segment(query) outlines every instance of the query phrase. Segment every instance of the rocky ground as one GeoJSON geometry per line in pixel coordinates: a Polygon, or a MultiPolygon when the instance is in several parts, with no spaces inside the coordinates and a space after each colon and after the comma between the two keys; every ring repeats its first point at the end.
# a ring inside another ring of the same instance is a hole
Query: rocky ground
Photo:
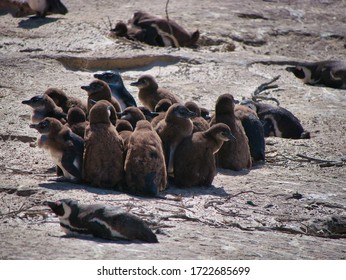
{"type": "Polygon", "coordinates": [[[113,27],[117,21],[129,19],[135,10],[144,9],[154,14],[165,15],[165,1],[153,0],[134,1],[88,0],[63,0],[70,12],[65,16],[51,15],[45,19],[13,18],[10,14],[0,16],[0,246],[0,259],[346,259],[345,229],[346,217],[346,122],[346,91],[305,85],[284,70],[284,65],[247,64],[253,61],[284,61],[288,60],[309,61],[346,58],[345,1],[330,0],[290,1],[220,1],[169,1],[169,16],[191,31],[200,29],[201,35],[198,48],[158,48],[109,37],[109,20],[113,27]],[[259,85],[281,74],[277,83],[280,89],[269,93],[299,118],[305,129],[311,132],[312,139],[304,140],[267,138],[266,163],[248,171],[236,172],[220,169],[211,188],[178,189],[172,186],[165,191],[166,200],[141,198],[83,185],[55,183],[49,181],[54,175],[51,158],[36,145],[37,132],[29,128],[31,110],[20,102],[42,92],[49,87],[59,87],[70,95],[86,99],[85,92],[79,87],[93,80],[92,73],[105,70],[119,70],[129,91],[137,98],[137,89],[128,85],[145,72],[155,76],[159,84],[180,95],[184,101],[193,100],[212,110],[219,94],[232,93],[236,98],[249,97],[259,85]],[[42,202],[55,199],[72,198],[85,203],[101,203],[120,206],[142,217],[157,233],[160,244],[108,242],[98,239],[65,238],[56,218],[42,202]],[[300,155],[322,160],[307,160],[300,155]]]}

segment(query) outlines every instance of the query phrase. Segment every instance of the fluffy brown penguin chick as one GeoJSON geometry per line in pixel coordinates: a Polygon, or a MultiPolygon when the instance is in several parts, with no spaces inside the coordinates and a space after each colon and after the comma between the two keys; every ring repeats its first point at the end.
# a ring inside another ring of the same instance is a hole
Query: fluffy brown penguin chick
{"type": "Polygon", "coordinates": [[[151,122],[152,126],[154,127],[163,119],[164,119],[169,108],[172,104],[171,100],[167,99],[162,99],[156,104],[155,108],[155,112],[159,113],[158,114],[151,122]]]}
{"type": "Polygon", "coordinates": [[[128,192],[139,195],[156,196],[158,192],[164,190],[167,184],[167,177],[164,154],[163,155],[162,143],[160,138],[147,120],[140,120],[137,124],[136,128],[130,137],[125,163],[126,183],[128,192]]]}
{"type": "Polygon", "coordinates": [[[211,121],[211,126],[217,123],[222,123],[226,124],[230,127],[231,131],[235,138],[235,139],[224,143],[221,148],[216,155],[216,160],[217,166],[222,168],[229,169],[237,171],[244,169],[250,169],[252,164],[248,140],[243,127],[239,119],[235,116],[234,111],[234,97],[230,94],[224,94],[219,96],[216,102],[215,110],[215,114],[211,121]]]}
{"type": "Polygon", "coordinates": [[[134,130],[137,122],[141,120],[145,120],[146,118],[142,111],[137,107],[127,107],[125,110],[118,114],[118,115],[122,119],[129,121],[133,128],[134,130]]]}
{"type": "Polygon", "coordinates": [[[194,133],[189,137],[185,138],[177,147],[174,157],[174,183],[178,186],[182,187],[201,186],[209,186],[211,185],[216,174],[215,156],[214,155],[221,147],[224,142],[234,138],[229,127],[225,124],[219,123],[209,128],[208,130],[194,133]]]}
{"type": "Polygon", "coordinates": [[[59,89],[55,88],[48,88],[45,92],[44,94],[48,95],[54,101],[56,105],[62,108],[65,113],[68,113],[69,109],[73,107],[78,107],[83,110],[86,115],[87,111],[87,106],[79,99],[74,97],[68,96],[67,96],[65,92],[59,89]]]}
{"type": "Polygon", "coordinates": [[[97,187],[104,188],[113,188],[123,181],[124,177],[124,161],[123,150],[124,152],[123,142],[115,128],[110,121],[111,107],[104,102],[98,102],[90,109],[89,120],[89,124],[86,128],[85,135],[85,146],[83,172],[83,179],[87,182],[97,187]]]}
{"type": "Polygon", "coordinates": [[[129,121],[122,119],[116,121],[116,129],[123,140],[124,146],[124,153],[126,156],[129,140],[129,139],[132,134],[134,129],[129,121]]]}
{"type": "Polygon", "coordinates": [[[31,98],[32,99],[22,101],[22,104],[24,104],[28,105],[33,108],[33,111],[31,117],[31,121],[34,123],[38,123],[47,117],[52,117],[57,119],[63,123],[64,124],[66,123],[66,119],[67,115],[63,112],[62,108],[58,107],[54,102],[53,99],[46,95],[37,95],[31,98]]]}
{"type": "Polygon", "coordinates": [[[193,130],[193,126],[192,122],[190,118],[194,117],[196,114],[188,110],[184,105],[178,104],[173,104],[168,110],[166,115],[164,119],[159,122],[155,129],[159,135],[163,143],[165,159],[167,170],[168,176],[174,176],[173,169],[173,163],[174,155],[176,148],[184,138],[190,136],[193,130]]]}
{"type": "Polygon", "coordinates": [[[201,110],[198,105],[194,102],[192,101],[188,101],[190,102],[186,102],[185,105],[189,110],[195,113],[196,113],[196,117],[195,117],[191,119],[193,123],[193,133],[195,132],[208,130],[209,128],[209,124],[201,115],[201,110]]]}
{"type": "Polygon", "coordinates": [[[61,170],[64,175],[53,180],[56,181],[67,181],[76,183],[81,181],[82,175],[82,168],[84,145],[84,140],[80,137],[71,131],[71,129],[64,125],[55,118],[47,117],[37,124],[31,124],[30,127],[36,129],[41,135],[38,141],[38,146],[48,151],[57,166],[57,174],[59,177],[61,170]]]}
{"type": "Polygon", "coordinates": [[[154,111],[156,105],[160,100],[165,98],[171,100],[172,103],[182,103],[179,97],[172,93],[166,89],[159,87],[153,76],[146,74],[141,76],[136,82],[130,84],[139,88],[138,97],[142,104],[148,108],[152,111],[154,111]]]}
{"type": "Polygon", "coordinates": [[[117,112],[121,112],[121,107],[118,101],[112,96],[110,87],[107,83],[101,80],[94,80],[94,81],[89,84],[90,85],[81,86],[81,89],[87,91],[88,95],[88,112],[90,112],[91,107],[92,107],[89,101],[91,99],[95,101],[104,100],[106,100],[110,102],[114,107],[117,112]]]}
{"type": "Polygon", "coordinates": [[[85,113],[81,108],[77,107],[73,107],[69,109],[67,117],[67,124],[64,124],[67,126],[75,133],[84,139],[85,129],[88,123],[85,113]]]}

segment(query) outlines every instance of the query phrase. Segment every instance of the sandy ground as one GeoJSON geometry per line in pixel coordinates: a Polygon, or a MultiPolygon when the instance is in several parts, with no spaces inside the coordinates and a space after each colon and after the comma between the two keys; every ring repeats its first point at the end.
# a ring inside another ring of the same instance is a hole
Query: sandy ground
{"type": "Polygon", "coordinates": [[[346,151],[346,91],[305,85],[284,70],[285,66],[256,64],[246,67],[247,63],[256,60],[280,61],[285,60],[313,61],[329,59],[346,59],[345,1],[241,1],[174,1],[169,2],[169,16],[191,31],[199,29],[201,33],[200,46],[196,49],[168,49],[152,47],[109,37],[108,17],[113,25],[119,20],[128,20],[135,11],[144,8],[154,14],[165,15],[165,1],[151,0],[136,1],[86,0],[63,0],[70,12],[65,16],[53,15],[43,20],[14,18],[7,14],[0,17],[0,259],[345,259],[346,175],[345,159],[346,151]],[[146,199],[80,185],[54,183],[47,181],[54,176],[51,158],[36,145],[37,133],[29,128],[31,110],[20,102],[42,92],[49,87],[59,87],[70,95],[87,99],[80,86],[93,80],[93,73],[105,70],[120,70],[129,91],[137,98],[137,89],[128,85],[145,72],[155,76],[160,85],[170,89],[186,101],[193,100],[212,110],[218,95],[231,92],[236,98],[249,97],[257,86],[280,74],[279,91],[272,91],[270,95],[280,100],[281,105],[294,113],[313,137],[309,140],[297,140],[268,138],[266,150],[267,162],[246,172],[220,170],[211,188],[194,188],[186,190],[171,187],[163,193],[168,200],[146,199]],[[73,198],[86,203],[101,203],[120,206],[142,217],[157,233],[160,244],[108,242],[98,239],[65,238],[56,218],[41,202],[62,198],[73,198]],[[336,161],[341,164],[326,167],[315,161],[307,161],[296,155],[302,154],[310,157],[336,161]],[[296,192],[303,196],[297,200],[296,192]]]}

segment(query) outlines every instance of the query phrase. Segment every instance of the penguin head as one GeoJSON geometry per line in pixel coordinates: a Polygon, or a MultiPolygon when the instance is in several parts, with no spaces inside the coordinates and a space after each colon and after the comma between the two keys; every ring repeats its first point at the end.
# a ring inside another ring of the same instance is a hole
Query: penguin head
{"type": "Polygon", "coordinates": [[[137,107],[128,107],[123,111],[122,111],[120,115],[121,119],[129,121],[133,127],[134,128],[136,127],[136,123],[140,120],[144,120],[146,119],[145,116],[141,110],[137,107]]]}
{"type": "Polygon", "coordinates": [[[119,21],[114,28],[109,31],[116,33],[114,34],[117,36],[122,37],[127,35],[128,31],[127,25],[122,21],[119,21]]]}
{"type": "Polygon", "coordinates": [[[228,125],[227,125],[223,123],[218,123],[210,127],[208,133],[212,135],[215,138],[222,141],[229,141],[233,139],[234,140],[236,139],[234,135],[232,133],[228,125]]]}
{"type": "Polygon", "coordinates": [[[133,82],[129,85],[138,87],[139,89],[144,88],[158,88],[158,85],[155,80],[153,76],[146,74],[147,75],[143,75],[135,82],[133,82]]]}
{"type": "Polygon", "coordinates": [[[40,122],[36,124],[30,124],[30,126],[28,127],[36,129],[40,134],[47,134],[51,133],[55,134],[63,128],[63,124],[58,120],[54,118],[48,117],[47,117],[40,122]]]}
{"type": "Polygon", "coordinates": [[[249,99],[245,99],[241,101],[240,104],[241,105],[245,106],[251,109],[255,112],[257,112],[257,109],[256,102],[252,101],[254,100],[249,99]]]}
{"type": "Polygon", "coordinates": [[[62,199],[55,202],[48,201],[43,204],[45,204],[49,207],[51,208],[51,209],[59,218],[64,219],[68,218],[78,205],[79,204],[75,201],[70,199],[62,199]]]}
{"type": "Polygon", "coordinates": [[[71,126],[72,124],[81,123],[85,122],[86,120],[86,116],[84,112],[81,108],[77,107],[73,107],[69,109],[67,117],[68,124],[71,126]]]}
{"type": "Polygon", "coordinates": [[[186,106],[176,103],[172,105],[167,112],[167,116],[172,114],[173,115],[178,118],[189,119],[197,116],[197,114],[189,110],[186,106]]]}
{"type": "Polygon", "coordinates": [[[57,106],[61,106],[65,104],[66,103],[68,99],[66,94],[61,90],[56,88],[49,88],[45,91],[44,95],[46,95],[50,97],[54,102],[57,106]]]}
{"type": "Polygon", "coordinates": [[[111,91],[107,83],[101,80],[95,80],[88,85],[81,86],[81,89],[87,91],[89,97],[91,97],[95,94],[97,94],[103,92],[109,92],[109,98],[111,95],[111,91]]]}
{"type": "Polygon", "coordinates": [[[169,99],[161,99],[155,106],[154,111],[157,112],[167,112],[169,108],[172,104],[172,101],[169,99]]]}
{"type": "Polygon", "coordinates": [[[153,118],[159,115],[158,112],[154,111],[156,112],[151,112],[148,108],[143,106],[138,106],[140,107],[136,107],[140,109],[146,118],[146,119],[150,121],[153,118]]]}
{"type": "Polygon", "coordinates": [[[32,99],[22,101],[22,104],[28,105],[33,108],[35,109],[38,108],[43,107],[45,106],[45,102],[44,95],[37,95],[31,98],[32,99]]]}
{"type": "Polygon", "coordinates": [[[285,70],[289,72],[292,72],[296,77],[300,79],[304,79],[305,77],[305,73],[302,67],[300,66],[289,66],[291,67],[286,67],[285,70]]]}
{"type": "MultiPolygon", "coordinates": [[[[106,100],[101,100],[96,102],[90,110],[89,115],[89,120],[90,124],[103,123],[107,124],[111,123],[115,125],[117,117],[115,108],[114,107],[111,103],[106,100]]],[[[89,101],[90,103],[90,98],[89,101]]]]}
{"type": "Polygon", "coordinates": [[[122,80],[120,74],[116,72],[110,71],[105,71],[107,72],[99,73],[94,74],[94,78],[101,80],[109,84],[116,84],[122,82],[122,80]]]}
{"type": "Polygon", "coordinates": [[[230,94],[223,94],[219,96],[216,102],[215,108],[216,114],[227,114],[234,111],[234,107],[235,105],[233,96],[230,94]]]}
{"type": "Polygon", "coordinates": [[[201,113],[201,118],[202,116],[205,120],[209,121],[211,118],[210,113],[208,109],[202,107],[201,109],[200,107],[201,113]]]}
{"type": "Polygon", "coordinates": [[[189,110],[195,113],[197,117],[200,117],[201,115],[201,110],[198,105],[194,102],[192,101],[188,101],[190,102],[186,102],[185,105],[189,110]]]}

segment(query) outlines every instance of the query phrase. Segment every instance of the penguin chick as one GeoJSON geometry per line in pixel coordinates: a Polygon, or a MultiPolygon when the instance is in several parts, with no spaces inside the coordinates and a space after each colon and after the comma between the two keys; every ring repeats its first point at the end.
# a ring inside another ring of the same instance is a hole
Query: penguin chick
{"type": "Polygon", "coordinates": [[[84,139],[85,129],[88,123],[88,121],[86,121],[86,117],[85,113],[81,108],[77,107],[73,107],[69,109],[67,117],[67,124],[66,124],[72,131],[73,132],[78,135],[84,139]]]}
{"type": "Polygon", "coordinates": [[[197,104],[195,102],[189,101],[190,102],[186,102],[185,105],[189,110],[195,113],[196,113],[196,117],[195,117],[191,119],[193,123],[193,133],[195,132],[208,130],[209,128],[209,123],[202,117],[201,116],[201,110],[197,104]]]}
{"type": "Polygon", "coordinates": [[[101,205],[99,204],[86,205],[80,204],[76,201],[69,199],[62,199],[55,202],[45,202],[58,217],[62,228],[67,234],[75,234],[94,235],[92,236],[110,240],[136,240],[151,243],[159,243],[156,236],[142,219],[130,213],[125,211],[118,207],[101,205]]]}
{"type": "Polygon", "coordinates": [[[275,106],[258,102],[255,102],[251,100],[245,100],[240,103],[256,110],[258,116],[262,123],[264,132],[264,137],[268,137],[271,136],[284,138],[297,139],[309,139],[311,134],[303,129],[299,119],[286,109],[279,106],[275,106]]]}
{"type": "Polygon", "coordinates": [[[123,169],[124,163],[123,151],[124,152],[123,142],[115,128],[110,121],[111,107],[105,102],[99,101],[91,108],[89,116],[89,124],[86,128],[85,133],[85,146],[83,172],[83,179],[87,182],[97,187],[104,188],[114,188],[124,180],[124,173],[123,169]]]}
{"type": "Polygon", "coordinates": [[[156,105],[160,100],[165,98],[171,100],[172,103],[182,103],[179,97],[172,93],[166,89],[159,87],[153,76],[147,74],[142,76],[135,82],[131,83],[131,86],[135,86],[139,88],[138,97],[142,104],[150,110],[154,111],[156,105]]]}
{"type": "Polygon", "coordinates": [[[112,96],[110,88],[106,82],[99,80],[94,80],[94,81],[89,84],[90,85],[81,86],[81,89],[87,91],[88,95],[88,112],[90,112],[91,106],[89,99],[96,101],[102,100],[106,100],[112,104],[117,112],[121,112],[121,107],[118,101],[112,96]]]}
{"type": "Polygon", "coordinates": [[[123,141],[124,145],[124,155],[126,156],[129,140],[133,132],[133,128],[130,122],[124,119],[119,119],[121,120],[117,120],[116,125],[116,129],[123,141]]]}
{"type": "Polygon", "coordinates": [[[45,17],[48,13],[53,14],[61,14],[65,15],[68,11],[64,4],[59,0],[25,0],[29,3],[30,8],[36,12],[36,17],[41,18],[45,18],[45,17]]]}
{"type": "Polygon", "coordinates": [[[293,73],[296,77],[302,80],[305,84],[314,85],[318,85],[318,84],[333,88],[346,88],[346,61],[319,61],[317,62],[299,62],[294,66],[286,67],[286,70],[293,73]]]}
{"type": "Polygon", "coordinates": [[[235,116],[234,111],[234,97],[230,94],[224,94],[219,96],[216,102],[215,109],[215,114],[211,121],[211,126],[217,123],[222,123],[226,124],[230,127],[231,131],[235,138],[236,139],[224,143],[221,148],[216,155],[216,160],[217,166],[222,168],[229,169],[237,171],[244,169],[251,169],[251,158],[250,149],[248,143],[248,139],[246,135],[243,127],[239,119],[235,116]]]}
{"type": "Polygon", "coordinates": [[[128,192],[136,195],[157,196],[159,191],[163,191],[166,187],[167,183],[167,177],[164,154],[163,155],[162,143],[160,138],[154,130],[150,123],[146,120],[142,120],[137,123],[136,127],[130,138],[125,163],[126,183],[128,192]]]}
{"type": "Polygon", "coordinates": [[[135,129],[136,127],[136,123],[141,120],[145,120],[146,119],[144,114],[142,112],[138,107],[129,107],[124,110],[124,111],[117,115],[120,116],[122,120],[123,119],[129,121],[133,128],[135,129]]]}
{"type": "Polygon", "coordinates": [[[17,0],[1,0],[0,3],[0,15],[4,15],[8,13],[9,13],[14,17],[22,17],[30,15],[35,14],[35,11],[34,11],[30,8],[28,3],[23,1],[17,0]]]}
{"type": "Polygon", "coordinates": [[[172,104],[171,100],[167,99],[162,99],[156,104],[155,108],[155,112],[159,113],[158,114],[151,122],[153,127],[156,127],[159,122],[163,119],[164,119],[169,108],[172,104]]]}
{"type": "Polygon", "coordinates": [[[208,109],[202,107],[200,108],[201,112],[201,117],[202,117],[207,121],[209,122],[211,119],[210,113],[208,109]]]}
{"type": "Polygon", "coordinates": [[[41,135],[38,141],[38,145],[39,147],[49,151],[53,160],[63,173],[63,177],[59,177],[55,180],[60,182],[67,181],[77,183],[81,181],[82,175],[83,154],[84,148],[84,139],[71,131],[71,129],[65,126],[59,121],[54,118],[48,117],[37,124],[31,124],[30,127],[36,129],[41,135]]]}
{"type": "Polygon", "coordinates": [[[252,158],[252,162],[265,161],[265,145],[264,132],[263,128],[262,123],[259,119],[255,111],[243,105],[237,104],[235,106],[235,116],[240,120],[242,124],[247,137],[248,137],[250,152],[252,158]]]}
{"type": "Polygon", "coordinates": [[[159,122],[155,128],[162,141],[164,150],[165,160],[168,176],[174,176],[173,170],[174,168],[173,164],[174,156],[175,151],[177,147],[184,138],[190,136],[193,130],[193,126],[191,118],[197,115],[190,111],[183,105],[177,103],[172,105],[168,110],[164,119],[159,122]]]}
{"type": "Polygon", "coordinates": [[[118,114],[115,109],[113,105],[108,101],[106,100],[102,100],[96,101],[92,99],[90,99],[89,98],[88,103],[91,109],[96,103],[102,103],[107,105],[108,107],[109,105],[110,114],[109,118],[112,125],[116,126],[116,124],[118,120],[117,116],[118,114]]]}
{"type": "Polygon", "coordinates": [[[57,119],[63,123],[66,123],[66,119],[67,117],[66,113],[63,112],[62,108],[58,107],[50,97],[46,95],[37,95],[31,98],[32,99],[22,101],[22,104],[24,104],[28,105],[33,108],[33,112],[31,116],[31,121],[34,123],[38,123],[47,117],[52,117],[57,119]]]}
{"type": "Polygon", "coordinates": [[[136,107],[137,105],[135,100],[125,87],[121,76],[120,73],[115,72],[111,71],[106,71],[106,72],[94,74],[94,78],[104,81],[108,84],[111,90],[112,95],[119,103],[121,107],[121,111],[122,111],[128,107],[132,106],[136,107]]]}
{"type": "Polygon", "coordinates": [[[73,107],[78,107],[83,110],[86,115],[87,111],[87,107],[80,99],[73,97],[67,96],[62,90],[55,88],[48,88],[45,92],[44,94],[49,96],[53,100],[55,104],[63,109],[64,113],[68,114],[69,109],[73,107]]]}
{"type": "Polygon", "coordinates": [[[221,147],[224,142],[234,138],[229,127],[225,124],[219,123],[211,127],[207,130],[193,133],[190,137],[186,137],[177,147],[174,157],[174,183],[178,186],[182,187],[201,186],[210,186],[216,174],[216,168],[214,155],[221,147]]]}

